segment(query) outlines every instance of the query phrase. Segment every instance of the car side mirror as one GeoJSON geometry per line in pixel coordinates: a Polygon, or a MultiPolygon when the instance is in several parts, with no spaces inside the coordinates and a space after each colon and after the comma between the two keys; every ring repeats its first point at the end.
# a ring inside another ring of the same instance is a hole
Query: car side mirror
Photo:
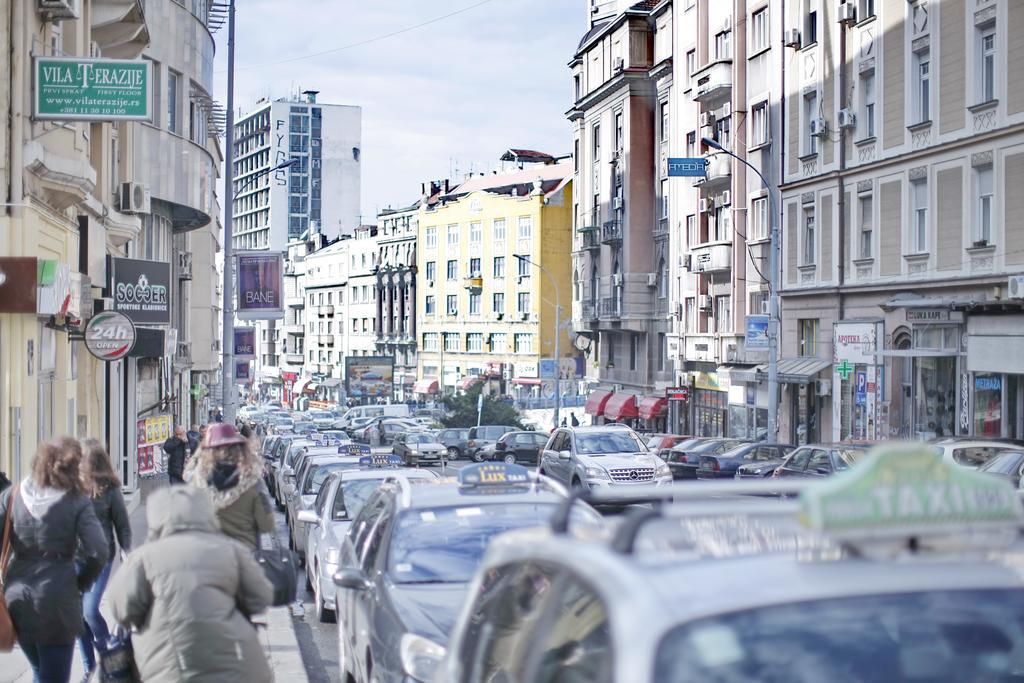
{"type": "Polygon", "coordinates": [[[360,591],[364,591],[372,589],[372,583],[360,569],[347,568],[338,570],[333,576],[332,580],[336,587],[340,588],[360,591]]]}
{"type": "Polygon", "coordinates": [[[565,450],[558,452],[558,455],[559,459],[568,460],[571,456],[571,452],[566,450],[565,450]]]}
{"type": "Polygon", "coordinates": [[[303,510],[298,513],[297,519],[301,522],[317,525],[319,522],[319,517],[314,511],[310,510],[303,510]]]}

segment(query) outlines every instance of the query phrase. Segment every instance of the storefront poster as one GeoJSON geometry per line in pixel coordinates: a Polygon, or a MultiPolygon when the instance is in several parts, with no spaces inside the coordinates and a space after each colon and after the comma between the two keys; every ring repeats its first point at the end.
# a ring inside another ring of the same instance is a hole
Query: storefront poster
{"type": "Polygon", "coordinates": [[[882,323],[877,321],[846,321],[834,324],[833,341],[833,370],[831,386],[832,426],[832,439],[838,441],[851,438],[872,440],[883,436],[878,430],[877,408],[883,396],[881,358],[877,355],[879,341],[882,337],[882,323]]]}
{"type": "Polygon", "coordinates": [[[388,356],[367,356],[365,357],[347,357],[345,361],[345,370],[346,392],[349,397],[357,399],[386,399],[391,397],[393,389],[394,363],[394,357],[388,356]]]}
{"type": "Polygon", "coordinates": [[[242,253],[237,256],[238,293],[235,313],[240,320],[267,320],[283,318],[283,253],[242,253]]]}
{"type": "Polygon", "coordinates": [[[171,277],[170,264],[166,262],[111,257],[109,263],[111,297],[114,301],[113,310],[124,313],[134,324],[169,325],[171,320],[170,287],[171,277]]]}
{"type": "Polygon", "coordinates": [[[769,316],[765,315],[748,315],[746,318],[746,324],[745,345],[748,350],[757,349],[769,349],[768,330],[769,316]]]}
{"type": "Polygon", "coordinates": [[[159,415],[137,420],[137,454],[138,476],[143,477],[152,476],[166,471],[166,455],[162,449],[163,443],[171,436],[173,428],[171,415],[159,415]]]}

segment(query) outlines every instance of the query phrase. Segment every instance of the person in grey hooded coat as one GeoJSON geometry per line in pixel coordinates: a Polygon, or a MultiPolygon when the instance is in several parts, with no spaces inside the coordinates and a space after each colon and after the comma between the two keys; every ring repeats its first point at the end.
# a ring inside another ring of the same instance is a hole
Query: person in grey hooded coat
{"type": "Polygon", "coordinates": [[[250,617],[269,608],[274,590],[247,547],[225,537],[219,529],[210,496],[192,487],[174,486],[157,491],[147,502],[148,542],[133,551],[111,580],[107,595],[116,622],[139,630],[132,637],[135,658],[142,680],[151,683],[262,683],[274,680],[250,617]]]}

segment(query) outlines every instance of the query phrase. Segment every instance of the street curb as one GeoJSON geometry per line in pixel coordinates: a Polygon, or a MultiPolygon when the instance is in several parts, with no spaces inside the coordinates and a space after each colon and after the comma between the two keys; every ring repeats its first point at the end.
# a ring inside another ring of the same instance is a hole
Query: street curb
{"type": "Polygon", "coordinates": [[[300,683],[308,681],[289,608],[287,606],[269,609],[266,615],[266,627],[261,630],[263,645],[276,681],[284,681],[300,683]]]}

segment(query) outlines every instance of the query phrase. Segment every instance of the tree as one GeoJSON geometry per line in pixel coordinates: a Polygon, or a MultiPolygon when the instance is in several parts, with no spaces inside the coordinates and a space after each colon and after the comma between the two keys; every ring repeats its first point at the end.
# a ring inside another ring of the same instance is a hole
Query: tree
{"type": "MultiPolygon", "coordinates": [[[[476,426],[477,422],[477,408],[478,398],[481,394],[483,387],[478,383],[460,395],[445,396],[442,402],[449,414],[442,421],[445,427],[456,428],[466,428],[476,426]]],[[[485,425],[508,425],[523,429],[518,412],[511,403],[496,399],[490,396],[484,396],[480,424],[485,425]]]]}

